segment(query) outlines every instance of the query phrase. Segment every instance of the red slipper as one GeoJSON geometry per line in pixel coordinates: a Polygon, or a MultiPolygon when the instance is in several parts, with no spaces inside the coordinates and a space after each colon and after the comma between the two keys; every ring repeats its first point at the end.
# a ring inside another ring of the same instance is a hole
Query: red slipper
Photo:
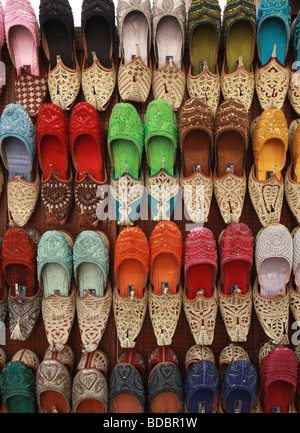
{"type": "Polygon", "coordinates": [[[208,228],[194,228],[186,237],[184,244],[184,250],[183,254],[186,292],[188,299],[195,299],[200,292],[204,297],[209,298],[211,297],[215,286],[217,271],[217,249],[215,240],[212,232],[208,228]]]}

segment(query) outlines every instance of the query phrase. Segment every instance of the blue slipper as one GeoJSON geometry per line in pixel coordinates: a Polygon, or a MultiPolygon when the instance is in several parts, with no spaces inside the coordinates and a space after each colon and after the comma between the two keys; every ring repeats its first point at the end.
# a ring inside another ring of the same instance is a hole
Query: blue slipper
{"type": "Polygon", "coordinates": [[[295,55],[294,56],[294,60],[296,63],[296,68],[295,66],[296,71],[300,71],[300,12],[299,12],[296,19],[293,24],[294,30],[294,51],[295,55]]]}

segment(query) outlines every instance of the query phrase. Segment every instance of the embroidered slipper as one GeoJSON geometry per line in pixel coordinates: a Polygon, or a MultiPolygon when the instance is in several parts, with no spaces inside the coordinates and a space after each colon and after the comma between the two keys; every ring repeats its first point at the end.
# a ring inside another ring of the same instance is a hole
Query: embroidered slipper
{"type": "Polygon", "coordinates": [[[232,223],[223,231],[220,237],[219,245],[221,276],[219,282],[218,291],[218,295],[220,310],[227,332],[232,342],[246,342],[250,326],[252,311],[252,288],[250,282],[253,261],[254,243],[254,239],[251,231],[248,226],[242,223],[232,223]]]}
{"type": "Polygon", "coordinates": [[[35,353],[28,349],[22,349],[13,356],[10,362],[5,365],[0,376],[0,387],[6,413],[36,413],[37,409],[36,388],[36,372],[39,365],[39,359],[35,353]]]}
{"type": "Polygon", "coordinates": [[[47,338],[49,344],[52,350],[62,351],[68,340],[75,316],[75,292],[74,283],[72,277],[72,256],[73,240],[68,233],[53,230],[45,232],[42,236],[38,246],[37,263],[38,277],[40,285],[43,291],[42,308],[42,315],[47,338]]]}
{"type": "Polygon", "coordinates": [[[293,242],[292,237],[287,228],[280,224],[275,225],[271,225],[261,230],[257,236],[255,251],[255,260],[257,276],[253,290],[253,302],[257,316],[267,336],[276,344],[288,344],[289,303],[289,295],[286,287],[289,282],[292,270],[293,252],[293,242]]]}
{"type": "Polygon", "coordinates": [[[46,216],[46,221],[47,225],[64,225],[68,217],[73,201],[73,175],[70,160],[69,127],[65,116],[62,110],[56,104],[44,104],[39,111],[36,124],[37,150],[39,165],[42,171],[41,184],[41,198],[46,216]]]}
{"type": "Polygon", "coordinates": [[[220,355],[219,360],[220,373],[222,382],[220,401],[220,412],[224,413],[252,413],[255,408],[256,401],[258,390],[258,375],[256,370],[250,361],[248,353],[240,346],[233,343],[231,343],[223,349],[220,355]]]}
{"type": "Polygon", "coordinates": [[[213,182],[211,166],[214,152],[213,150],[214,142],[213,134],[214,128],[214,119],[210,109],[206,102],[198,98],[192,98],[186,101],[180,113],[179,124],[179,141],[181,152],[182,169],[180,176],[180,183],[186,209],[191,220],[195,223],[207,222],[213,193],[213,182]]]}
{"type": "Polygon", "coordinates": [[[218,109],[215,122],[215,151],[216,165],[214,175],[214,192],[218,205],[221,214],[225,223],[239,222],[243,207],[246,191],[247,182],[245,169],[246,157],[249,141],[249,123],[247,111],[242,103],[233,99],[228,99],[222,103],[218,109]]]}
{"type": "Polygon", "coordinates": [[[84,231],[79,234],[75,242],[73,253],[73,265],[75,282],[77,287],[76,308],[81,340],[85,351],[91,352],[97,349],[107,325],[111,309],[112,299],[112,290],[108,279],[109,263],[109,242],[108,237],[102,232],[84,231]]]}
{"type": "Polygon", "coordinates": [[[73,381],[72,388],[72,413],[107,413],[108,405],[108,391],[107,378],[108,362],[107,357],[101,350],[96,350],[91,353],[83,352],[77,368],[77,372],[73,381]]]}
{"type": "Polygon", "coordinates": [[[169,220],[173,212],[179,192],[179,175],[176,166],[176,155],[178,144],[178,128],[175,113],[166,100],[154,100],[149,104],[144,118],[145,134],[145,145],[148,167],[146,178],[146,186],[148,194],[148,199],[152,216],[155,221],[169,220]]]}
{"type": "Polygon", "coordinates": [[[109,383],[109,413],[144,413],[145,405],[145,393],[143,381],[144,381],[146,365],[143,356],[133,349],[128,349],[120,355],[114,368],[110,376],[109,383]]]}
{"type": "Polygon", "coordinates": [[[170,345],[177,326],[182,304],[182,296],[181,275],[182,253],[183,248],[181,232],[175,223],[171,222],[160,222],[155,226],[150,238],[150,271],[149,280],[148,303],[149,312],[153,328],[157,341],[157,346],[166,345],[170,345]]]}
{"type": "Polygon", "coordinates": [[[292,274],[289,283],[289,298],[290,308],[293,316],[296,321],[300,321],[300,261],[300,235],[299,226],[293,230],[291,234],[293,239],[293,265],[292,274]]]}
{"type": "Polygon", "coordinates": [[[144,190],[144,179],[141,167],[144,145],[144,128],[139,115],[136,109],[132,104],[126,103],[119,103],[115,105],[110,117],[108,133],[108,150],[113,170],[110,181],[112,198],[117,220],[119,225],[133,225],[139,211],[144,190]]]}
{"type": "Polygon", "coordinates": [[[288,93],[289,102],[299,117],[300,113],[300,82],[300,11],[292,24],[291,31],[291,37],[293,38],[292,55],[292,60],[290,64],[290,77],[288,93]]]}
{"type": "Polygon", "coordinates": [[[76,105],[72,111],[70,122],[70,141],[72,161],[76,172],[75,176],[74,195],[76,209],[80,219],[80,225],[85,226],[96,227],[99,221],[96,212],[100,199],[97,194],[98,187],[107,183],[107,175],[104,150],[104,129],[99,115],[94,107],[90,103],[83,102],[76,105]]]}
{"type": "Polygon", "coordinates": [[[121,102],[131,101],[139,103],[145,103],[150,92],[152,81],[151,45],[152,39],[152,24],[151,5],[150,0],[143,0],[137,5],[127,0],[119,0],[117,8],[117,21],[119,38],[121,50],[121,61],[119,67],[117,80],[119,93],[121,98],[121,102]]]}
{"type": "Polygon", "coordinates": [[[153,5],[152,9],[153,19],[153,44],[155,57],[155,61],[153,69],[153,89],[154,99],[163,99],[167,101],[174,110],[178,110],[181,105],[184,96],[186,85],[186,76],[183,61],[186,26],[186,13],[184,0],[176,0],[172,3],[171,7],[162,0],[156,0],[153,5]]]}
{"type": "Polygon", "coordinates": [[[255,50],[255,36],[256,14],[256,8],[254,0],[248,0],[243,3],[233,0],[228,0],[224,12],[223,24],[225,47],[225,57],[222,70],[221,79],[221,88],[224,99],[236,99],[243,103],[247,111],[250,109],[254,95],[255,85],[255,81],[253,65],[255,50]]]}
{"type": "Polygon", "coordinates": [[[220,389],[220,375],[218,370],[216,367],[214,354],[208,346],[194,345],[188,351],[185,357],[185,366],[186,370],[185,385],[185,393],[186,409],[188,413],[216,413],[219,405],[220,389]]]}
{"type": "Polygon", "coordinates": [[[291,162],[288,168],[285,176],[284,185],[284,189],[285,195],[289,208],[299,224],[300,224],[300,203],[299,205],[300,197],[300,134],[300,119],[295,119],[297,120],[292,121],[289,127],[289,146],[291,157],[291,162]]]}
{"type": "Polygon", "coordinates": [[[0,237],[0,322],[5,323],[7,317],[8,311],[8,292],[3,272],[2,267],[2,260],[3,262],[2,254],[2,250],[4,238],[0,237]]]}
{"type": "Polygon", "coordinates": [[[214,117],[219,103],[221,86],[217,60],[218,56],[221,36],[221,9],[218,0],[211,0],[207,1],[201,0],[193,0],[188,11],[188,41],[190,62],[190,66],[187,78],[187,87],[190,98],[200,98],[205,100],[211,109],[214,117]]]}
{"type": "Polygon", "coordinates": [[[122,347],[133,348],[135,345],[144,321],[147,307],[147,284],[149,268],[149,258],[150,254],[148,241],[145,235],[141,229],[134,227],[127,227],[121,231],[117,239],[115,247],[114,264],[114,271],[115,287],[113,295],[113,301],[114,315],[117,328],[118,338],[122,347]]]}
{"type": "Polygon", "coordinates": [[[178,358],[175,352],[169,347],[162,346],[156,348],[151,352],[148,363],[149,376],[148,381],[148,400],[151,413],[182,413],[184,404],[184,386],[182,376],[180,372],[178,358]]]}
{"type": "Polygon", "coordinates": [[[72,375],[74,360],[74,354],[70,346],[66,345],[62,351],[58,352],[54,351],[49,347],[47,349],[43,360],[38,367],[36,377],[36,390],[39,413],[71,413],[72,375]]]}

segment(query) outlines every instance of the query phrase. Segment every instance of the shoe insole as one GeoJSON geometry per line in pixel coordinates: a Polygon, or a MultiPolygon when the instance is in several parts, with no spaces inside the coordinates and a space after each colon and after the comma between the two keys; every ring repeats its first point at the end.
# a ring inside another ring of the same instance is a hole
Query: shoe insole
{"type": "Polygon", "coordinates": [[[87,21],[85,29],[85,36],[87,51],[87,55],[88,67],[92,66],[93,62],[94,62],[92,53],[95,52],[99,61],[104,68],[110,69],[112,65],[111,64],[111,48],[112,42],[111,37],[111,33],[108,22],[103,17],[95,16],[87,21]]]}
{"type": "Polygon", "coordinates": [[[145,16],[142,12],[138,11],[135,11],[128,13],[123,22],[123,29],[122,33],[123,47],[124,64],[129,64],[137,54],[137,50],[136,46],[138,45],[141,58],[144,64],[148,67],[148,44],[149,32],[147,20],[145,16]]]}
{"type": "Polygon", "coordinates": [[[35,292],[35,285],[36,281],[34,276],[30,270],[25,265],[17,264],[10,264],[6,270],[7,276],[11,290],[12,296],[16,296],[16,284],[19,288],[19,293],[26,297],[30,297],[34,296],[35,292]],[[22,287],[25,288],[25,291],[21,289],[22,287]]]}
{"type": "Polygon", "coordinates": [[[90,399],[86,399],[88,400],[81,401],[77,407],[77,409],[76,413],[106,413],[106,411],[105,407],[101,401],[90,399]]]}
{"type": "Polygon", "coordinates": [[[138,179],[139,175],[139,165],[140,167],[139,156],[135,145],[132,141],[122,139],[118,139],[113,141],[111,146],[113,155],[114,165],[114,176],[116,180],[123,175],[126,167],[130,175],[136,179],[138,179]]]}
{"type": "Polygon", "coordinates": [[[158,68],[160,69],[164,67],[170,59],[172,60],[177,67],[181,70],[181,64],[183,41],[182,34],[179,22],[175,17],[171,16],[167,16],[162,18],[159,22],[157,26],[156,33],[156,50],[158,59],[158,68]]]}
{"type": "Polygon", "coordinates": [[[11,136],[4,139],[5,153],[6,151],[8,170],[8,174],[9,180],[12,180],[15,176],[20,175],[25,181],[32,182],[32,173],[31,168],[30,157],[25,145],[23,141],[15,137],[11,136]]]}
{"type": "Polygon", "coordinates": [[[20,67],[25,66],[29,67],[28,72],[35,76],[39,76],[39,65],[38,50],[35,44],[32,33],[25,27],[20,25],[12,26],[9,32],[9,43],[12,47],[15,64],[16,69],[18,74],[20,67]]]}
{"type": "Polygon", "coordinates": [[[220,177],[226,174],[227,170],[230,169],[234,174],[238,176],[242,176],[243,172],[244,158],[245,149],[244,148],[244,144],[242,136],[238,132],[234,131],[224,131],[219,137],[217,143],[217,175],[220,177]]]}
{"type": "Polygon", "coordinates": [[[274,44],[276,44],[276,54],[277,58],[281,64],[285,64],[286,53],[287,39],[287,34],[284,22],[281,19],[274,17],[265,20],[262,25],[259,32],[258,39],[258,49],[260,53],[261,61],[261,66],[265,65],[270,59],[272,55],[274,44]]]}
{"type": "Polygon", "coordinates": [[[280,139],[272,138],[265,142],[262,149],[261,149],[256,169],[256,175],[258,180],[262,181],[266,180],[270,177],[275,173],[278,180],[281,180],[281,171],[285,152],[283,143],[280,139]]]}
{"type": "Polygon", "coordinates": [[[145,271],[141,263],[134,259],[125,259],[121,264],[118,269],[119,291],[121,297],[126,297],[130,296],[130,290],[134,290],[134,293],[137,298],[142,298],[144,294],[145,276],[145,271]]]}
{"type": "Polygon", "coordinates": [[[246,70],[250,73],[251,65],[252,48],[253,38],[253,28],[249,22],[243,21],[238,21],[231,26],[228,36],[227,40],[226,55],[228,74],[233,73],[237,68],[239,60],[239,57],[242,57],[243,63],[246,70]]]}
{"type": "Polygon", "coordinates": [[[152,413],[178,413],[182,408],[178,397],[175,393],[171,392],[163,392],[155,397],[152,402],[152,406],[151,409],[152,413]]]}
{"type": "Polygon", "coordinates": [[[282,290],[282,295],[286,295],[286,280],[288,268],[288,265],[286,260],[282,258],[273,258],[264,260],[260,268],[259,275],[260,273],[260,294],[266,297],[272,298],[278,295],[280,290],[282,290]]]}
{"type": "Polygon", "coordinates": [[[273,382],[268,388],[268,389],[264,396],[264,413],[273,413],[274,410],[281,413],[288,413],[289,401],[289,394],[291,386],[289,383],[283,382],[278,380],[273,382]]]}
{"type": "Polygon", "coordinates": [[[78,179],[83,180],[86,173],[92,175],[94,179],[100,182],[103,180],[103,162],[100,153],[99,145],[92,136],[85,134],[78,136],[75,143],[74,150],[77,166],[78,179]]]}
{"type": "Polygon", "coordinates": [[[139,401],[136,397],[131,394],[126,393],[128,394],[122,394],[114,398],[111,403],[111,412],[114,413],[142,413],[142,408],[139,401]]]}
{"type": "Polygon", "coordinates": [[[147,149],[151,176],[155,175],[161,170],[162,166],[162,162],[164,161],[164,165],[165,171],[169,174],[173,176],[174,174],[174,148],[173,144],[169,138],[161,136],[155,136],[149,139],[147,149]]]}
{"type": "Polygon", "coordinates": [[[213,279],[214,269],[212,265],[208,264],[200,264],[194,265],[188,269],[187,276],[187,295],[188,299],[192,300],[196,298],[198,292],[203,291],[203,296],[209,299],[212,295],[213,289],[212,285],[213,283],[213,279]]]}
{"type": "Polygon", "coordinates": [[[203,413],[200,411],[204,410],[204,413],[212,413],[212,412],[214,405],[214,396],[215,398],[213,391],[212,391],[208,389],[200,389],[193,393],[192,397],[190,398],[189,405],[189,413],[203,413]]]}
{"type": "Polygon", "coordinates": [[[42,270],[43,286],[45,297],[49,296],[55,292],[62,296],[68,296],[69,292],[69,282],[67,274],[64,268],[58,263],[47,263],[42,270]]]}
{"type": "Polygon", "coordinates": [[[189,177],[195,172],[195,168],[199,166],[204,175],[209,176],[210,170],[209,164],[210,156],[210,140],[208,136],[204,131],[200,130],[191,130],[186,136],[184,140],[183,151],[183,157],[184,173],[185,177],[189,177]]]}
{"type": "Polygon", "coordinates": [[[166,253],[160,253],[155,259],[153,263],[152,271],[153,279],[153,290],[155,294],[161,294],[167,286],[169,293],[173,294],[177,294],[177,288],[179,276],[179,267],[178,263],[176,259],[172,254],[166,253]]]}
{"type": "Polygon", "coordinates": [[[226,263],[223,268],[223,278],[222,291],[225,295],[229,295],[233,293],[234,289],[236,288],[240,289],[242,294],[244,295],[248,292],[249,288],[249,265],[247,262],[239,260],[233,260],[233,261],[226,263]]]}
{"type": "Polygon", "coordinates": [[[79,286],[80,296],[84,296],[87,291],[92,293],[96,296],[104,296],[105,283],[101,269],[95,264],[86,262],[81,264],[78,269],[79,286]]]}
{"type": "Polygon", "coordinates": [[[50,164],[53,168],[53,171],[57,177],[63,180],[67,180],[68,158],[63,150],[62,145],[59,139],[55,136],[47,135],[42,138],[40,149],[41,151],[41,158],[43,166],[44,180],[48,179],[50,175],[50,164]]]}
{"type": "Polygon", "coordinates": [[[200,75],[203,62],[206,61],[210,72],[215,73],[216,71],[216,58],[218,46],[218,38],[214,26],[210,24],[204,24],[195,28],[192,34],[191,45],[192,69],[192,76],[200,75]]]}
{"type": "Polygon", "coordinates": [[[51,19],[44,24],[43,30],[48,47],[49,55],[49,59],[51,66],[51,70],[55,67],[57,63],[57,56],[60,55],[64,65],[71,69],[75,68],[74,67],[73,62],[73,42],[71,37],[66,27],[62,21],[54,19],[51,19]]]}
{"type": "Polygon", "coordinates": [[[15,395],[17,396],[10,397],[7,401],[7,405],[9,409],[9,413],[35,413],[36,411],[36,407],[32,399],[30,398],[25,397],[21,395],[15,395]]]}
{"type": "Polygon", "coordinates": [[[53,413],[53,410],[55,410],[59,413],[67,413],[68,411],[68,407],[67,402],[63,395],[58,392],[50,390],[48,391],[44,391],[40,396],[40,405],[46,412],[47,413],[53,413]]]}
{"type": "Polygon", "coordinates": [[[234,413],[238,410],[239,413],[249,413],[250,411],[251,403],[252,399],[250,394],[246,391],[241,390],[237,390],[235,391],[231,391],[228,395],[227,399],[226,400],[226,413],[234,413]]]}

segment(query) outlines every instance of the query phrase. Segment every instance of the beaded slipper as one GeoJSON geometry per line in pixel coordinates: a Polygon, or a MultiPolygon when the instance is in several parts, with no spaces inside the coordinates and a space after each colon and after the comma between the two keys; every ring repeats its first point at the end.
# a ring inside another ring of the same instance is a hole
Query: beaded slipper
{"type": "Polygon", "coordinates": [[[149,244],[147,238],[140,228],[128,227],[122,230],[117,239],[115,247],[114,265],[115,287],[113,295],[113,306],[118,338],[122,348],[134,348],[144,321],[147,308],[147,284],[149,268],[149,244]]]}
{"type": "Polygon", "coordinates": [[[203,345],[209,345],[213,342],[216,320],[218,305],[217,291],[215,285],[218,265],[217,262],[217,249],[215,240],[211,231],[206,228],[194,228],[187,236],[184,243],[183,255],[183,259],[185,279],[185,285],[183,299],[183,304],[184,310],[188,323],[196,344],[203,345]]]}
{"type": "Polygon", "coordinates": [[[300,119],[295,119],[297,120],[292,121],[289,127],[289,146],[291,157],[291,162],[287,170],[284,181],[284,189],[285,195],[289,208],[299,224],[300,224],[300,119]]]}
{"type": "Polygon", "coordinates": [[[289,82],[288,95],[289,101],[291,105],[299,117],[300,113],[300,11],[297,16],[292,24],[291,32],[291,36],[293,37],[293,54],[292,60],[290,66],[290,78],[289,82]]]}

